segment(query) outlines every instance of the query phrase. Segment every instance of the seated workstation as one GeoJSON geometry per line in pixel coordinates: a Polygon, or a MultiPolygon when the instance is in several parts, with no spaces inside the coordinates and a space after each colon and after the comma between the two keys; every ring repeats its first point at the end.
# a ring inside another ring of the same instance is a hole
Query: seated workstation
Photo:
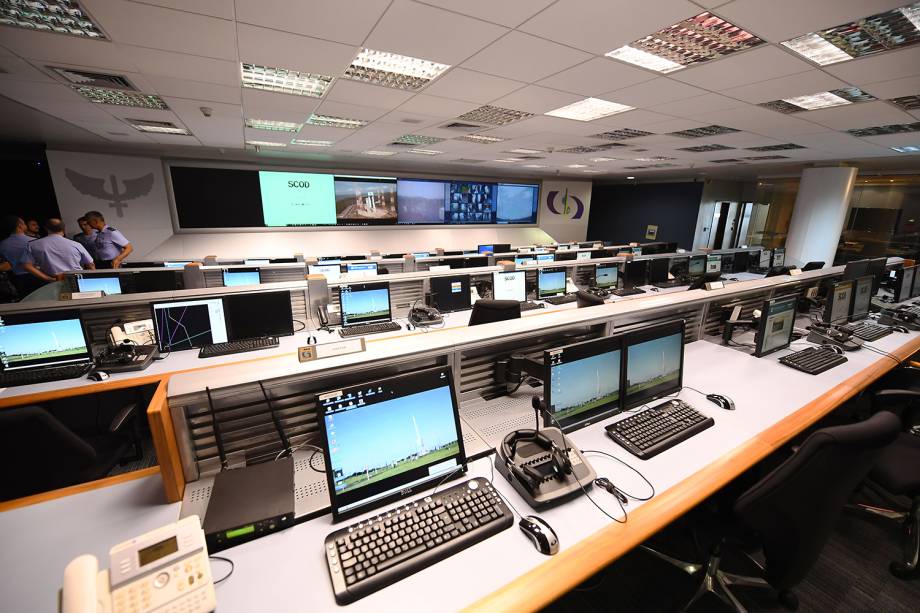
{"type": "Polygon", "coordinates": [[[290,0],[194,3],[112,0],[60,0],[0,6],[0,96],[6,202],[0,237],[0,511],[3,611],[121,612],[379,611],[916,611],[920,605],[920,253],[919,4],[816,1],[804,14],[748,0],[721,3],[501,2],[290,0]]]}

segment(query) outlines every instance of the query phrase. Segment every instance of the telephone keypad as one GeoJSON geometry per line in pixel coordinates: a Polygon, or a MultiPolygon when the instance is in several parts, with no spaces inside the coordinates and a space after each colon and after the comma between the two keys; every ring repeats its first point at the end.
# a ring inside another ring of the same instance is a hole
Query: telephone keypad
{"type": "Polygon", "coordinates": [[[113,592],[114,613],[140,613],[156,608],[159,613],[194,613],[214,610],[216,603],[213,586],[207,585],[210,581],[209,575],[210,571],[206,553],[200,552],[179,563],[131,583],[113,592]]]}

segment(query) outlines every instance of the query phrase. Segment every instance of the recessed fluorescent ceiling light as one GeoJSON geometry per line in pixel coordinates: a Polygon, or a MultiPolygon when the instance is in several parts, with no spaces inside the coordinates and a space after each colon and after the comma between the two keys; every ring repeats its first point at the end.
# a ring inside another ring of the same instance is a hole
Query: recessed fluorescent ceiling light
{"type": "Polygon", "coordinates": [[[709,144],[711,145],[706,145],[683,148],[677,149],[681,151],[696,152],[704,152],[724,150],[735,149],[732,147],[716,144],[709,144]]]}
{"type": "Polygon", "coordinates": [[[637,161],[645,162],[660,161],[673,160],[677,158],[662,156],[651,156],[653,157],[633,158],[637,161]]]}
{"type": "Polygon", "coordinates": [[[807,95],[760,103],[760,106],[779,112],[788,114],[811,110],[826,108],[876,100],[875,97],[855,87],[848,87],[839,89],[807,95]]]}
{"type": "Polygon", "coordinates": [[[139,131],[153,133],[183,135],[190,135],[189,131],[170,122],[138,119],[125,119],[132,127],[139,131]]]}
{"type": "Polygon", "coordinates": [[[668,133],[669,136],[675,136],[685,138],[697,138],[713,136],[724,134],[739,132],[740,130],[728,127],[717,125],[711,125],[707,126],[668,133]]]}
{"type": "Polygon", "coordinates": [[[604,171],[599,170],[590,169],[586,170],[581,171],[584,173],[595,174],[601,173],[604,171]]]}
{"type": "Polygon", "coordinates": [[[803,149],[806,147],[791,143],[786,143],[782,144],[770,145],[744,148],[751,151],[764,152],[787,150],[803,149]]]}
{"type": "Polygon", "coordinates": [[[606,162],[618,161],[618,158],[598,157],[594,157],[596,158],[591,158],[590,161],[595,163],[606,162]]]}
{"type": "Polygon", "coordinates": [[[763,156],[748,156],[741,159],[754,161],[767,160],[789,159],[789,156],[777,155],[767,155],[763,156]]]}
{"type": "Polygon", "coordinates": [[[241,62],[242,87],[282,93],[318,98],[322,96],[333,81],[334,77],[325,75],[302,72],[281,68],[269,67],[241,62]]]}
{"type": "Polygon", "coordinates": [[[836,63],[853,59],[853,57],[841,49],[815,33],[811,33],[780,43],[800,55],[822,66],[836,63]]]}
{"type": "Polygon", "coordinates": [[[405,90],[417,90],[447,70],[451,66],[427,60],[393,53],[362,48],[358,55],[344,73],[343,77],[349,79],[382,86],[405,90]]]}
{"type": "Polygon", "coordinates": [[[684,67],[698,64],[720,58],[733,53],[761,45],[764,41],[750,33],[708,12],[703,12],[691,18],[686,19],[636,41],[607,53],[606,56],[663,73],[673,72],[684,67]]]}
{"type": "Polygon", "coordinates": [[[547,167],[545,165],[535,164],[526,164],[522,167],[529,168],[543,168],[547,167]]]}
{"type": "Polygon", "coordinates": [[[855,129],[845,130],[851,135],[859,137],[873,136],[902,133],[915,132],[920,131],[920,122],[906,124],[895,124],[855,129]]]}
{"type": "Polygon", "coordinates": [[[328,147],[333,145],[333,141],[324,140],[302,139],[294,139],[289,143],[293,145],[316,147],[328,147]]]}
{"type": "Polygon", "coordinates": [[[435,144],[443,141],[446,139],[435,137],[412,134],[408,134],[399,137],[392,142],[405,145],[426,145],[435,144]]]}
{"type": "Polygon", "coordinates": [[[504,163],[515,163],[523,160],[516,158],[509,158],[507,159],[498,159],[492,160],[493,162],[504,163]]]}
{"type": "Polygon", "coordinates": [[[370,150],[366,150],[366,151],[361,152],[366,155],[379,156],[389,156],[396,155],[397,152],[393,151],[370,150]]]}
{"type": "Polygon", "coordinates": [[[0,0],[0,24],[7,25],[33,30],[58,33],[100,40],[106,38],[97,24],[92,21],[76,0],[46,0],[40,1],[8,0],[0,0]]]}
{"type": "Polygon", "coordinates": [[[596,153],[604,151],[610,148],[606,146],[575,146],[567,148],[558,150],[556,152],[563,153],[583,154],[586,153],[596,153]]]}
{"type": "Polygon", "coordinates": [[[565,167],[570,168],[587,168],[587,165],[581,164],[572,164],[565,167]]]}
{"type": "Polygon", "coordinates": [[[513,149],[507,152],[509,153],[529,155],[544,153],[544,151],[524,148],[516,148],[518,149],[513,149]]]}
{"type": "Polygon", "coordinates": [[[532,113],[488,105],[484,105],[459,116],[458,119],[493,125],[503,125],[535,116],[532,113]]]}
{"type": "Polygon", "coordinates": [[[900,97],[890,99],[889,101],[903,109],[908,111],[920,109],[920,95],[912,95],[900,97]]]}
{"type": "Polygon", "coordinates": [[[634,107],[604,100],[596,98],[586,98],[586,99],[546,112],[545,115],[580,121],[590,121],[609,116],[629,111],[634,109],[634,107]]]}
{"type": "Polygon", "coordinates": [[[246,143],[247,145],[259,147],[269,147],[282,148],[288,145],[285,143],[269,141],[251,140],[247,140],[246,143]]]}
{"type": "Polygon", "coordinates": [[[75,91],[92,102],[96,103],[141,108],[165,110],[169,108],[159,96],[135,92],[130,92],[97,87],[83,86],[72,86],[75,91]]]}
{"type": "Polygon", "coordinates": [[[629,180],[634,180],[635,178],[635,176],[627,176],[626,179],[629,180]]]}
{"type": "Polygon", "coordinates": [[[414,148],[407,151],[410,153],[425,155],[435,155],[442,154],[443,151],[424,149],[418,149],[414,148]]]}
{"type": "Polygon", "coordinates": [[[296,132],[300,130],[303,124],[298,123],[263,119],[247,118],[244,125],[248,128],[271,131],[292,132],[296,132]]]}
{"type": "Polygon", "coordinates": [[[655,134],[653,133],[645,131],[626,128],[621,129],[613,130],[591,135],[591,137],[597,138],[601,138],[609,140],[622,140],[651,135],[655,134]]]}
{"type": "Polygon", "coordinates": [[[506,139],[485,135],[471,134],[455,138],[458,140],[482,144],[490,144],[504,141],[506,139]]]}
{"type": "Polygon", "coordinates": [[[907,146],[896,146],[890,148],[893,150],[903,153],[920,153],[920,145],[909,145],[907,146]]]}
{"type": "Polygon", "coordinates": [[[332,127],[350,129],[357,129],[367,125],[368,121],[331,116],[312,114],[305,123],[311,125],[327,127],[332,127]]]}

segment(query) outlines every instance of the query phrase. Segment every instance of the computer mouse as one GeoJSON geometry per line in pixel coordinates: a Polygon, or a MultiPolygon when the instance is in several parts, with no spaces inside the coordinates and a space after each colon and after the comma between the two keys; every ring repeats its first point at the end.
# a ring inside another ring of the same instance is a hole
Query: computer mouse
{"type": "Polygon", "coordinates": [[[729,398],[722,395],[716,394],[708,394],[706,398],[721,408],[725,410],[734,410],[735,406],[734,402],[729,398]]]}
{"type": "Polygon", "coordinates": [[[840,355],[844,355],[844,349],[836,345],[830,344],[825,344],[821,346],[828,348],[834,352],[840,355]]]}
{"type": "Polygon", "coordinates": [[[106,372],[100,371],[91,371],[87,377],[89,379],[95,381],[102,381],[106,380],[110,377],[106,372]]]}
{"type": "Polygon", "coordinates": [[[909,332],[907,328],[903,326],[893,326],[890,328],[894,331],[903,333],[907,333],[909,332]]]}
{"type": "Polygon", "coordinates": [[[559,543],[558,538],[553,530],[545,521],[538,517],[532,515],[530,516],[522,517],[518,524],[520,528],[526,536],[530,539],[537,550],[544,555],[555,555],[559,550],[559,543]]]}

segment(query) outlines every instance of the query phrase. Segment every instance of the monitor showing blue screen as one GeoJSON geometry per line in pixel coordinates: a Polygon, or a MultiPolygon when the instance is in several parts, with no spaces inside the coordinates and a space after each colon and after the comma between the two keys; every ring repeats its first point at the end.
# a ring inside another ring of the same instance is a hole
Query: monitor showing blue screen
{"type": "Polygon", "coordinates": [[[359,272],[367,274],[371,273],[376,274],[378,270],[378,265],[374,262],[370,263],[347,263],[347,272],[351,273],[355,272],[359,272]]]}
{"type": "Polygon", "coordinates": [[[482,254],[483,253],[490,253],[494,252],[494,245],[479,245],[478,248],[478,253],[482,254]]]}
{"type": "Polygon", "coordinates": [[[561,295],[566,293],[566,268],[546,268],[538,271],[538,298],[543,298],[561,295]]]}
{"type": "Polygon", "coordinates": [[[385,322],[391,320],[389,289],[389,284],[385,282],[373,283],[354,284],[340,287],[340,300],[342,325],[347,326],[378,322],[385,322]]]}
{"type": "Polygon", "coordinates": [[[184,268],[186,265],[191,263],[191,261],[176,261],[172,262],[164,262],[164,267],[169,268],[184,268]]]}
{"type": "Polygon", "coordinates": [[[0,315],[0,362],[3,370],[40,366],[57,365],[90,359],[92,355],[87,342],[78,311],[46,311],[0,315]]]}
{"type": "Polygon", "coordinates": [[[496,217],[496,223],[503,224],[529,224],[536,223],[538,204],[539,185],[499,184],[497,188],[496,217]]]}
{"type": "Polygon", "coordinates": [[[93,275],[91,276],[78,276],[77,281],[78,287],[80,292],[102,291],[107,295],[113,295],[122,293],[119,276],[99,276],[93,275]]]}
{"type": "Polygon", "coordinates": [[[618,280],[618,266],[615,264],[602,264],[595,267],[595,287],[605,289],[616,288],[618,280]]]}
{"type": "Polygon", "coordinates": [[[550,253],[546,253],[542,254],[537,254],[536,258],[538,262],[554,262],[555,258],[554,254],[550,253]]]}
{"type": "Polygon", "coordinates": [[[536,262],[535,258],[532,256],[515,256],[514,261],[515,261],[515,265],[521,267],[530,265],[536,262]]]}
{"type": "Polygon", "coordinates": [[[224,286],[229,287],[233,286],[256,285],[260,283],[260,274],[258,269],[252,270],[225,270],[223,273],[224,286]]]}

